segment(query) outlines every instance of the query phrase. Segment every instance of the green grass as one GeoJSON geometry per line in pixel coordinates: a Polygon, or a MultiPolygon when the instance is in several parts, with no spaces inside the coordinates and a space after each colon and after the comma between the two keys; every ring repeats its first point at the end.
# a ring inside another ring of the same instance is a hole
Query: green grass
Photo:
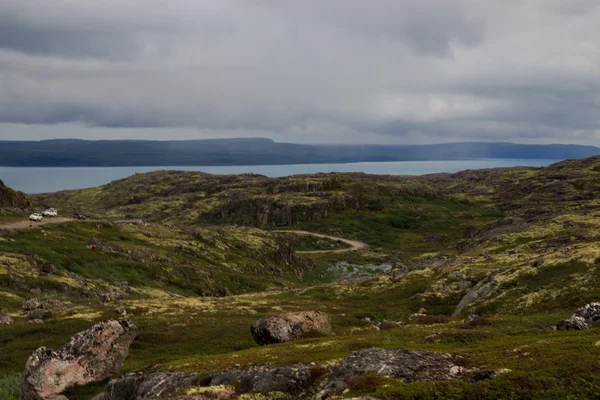
{"type": "MultiPolygon", "coordinates": [[[[280,250],[274,237],[263,246],[253,247],[237,241],[225,231],[208,230],[214,237],[196,236],[176,230],[168,231],[170,237],[163,239],[151,229],[147,229],[148,237],[123,230],[118,224],[78,223],[45,226],[43,230],[28,230],[4,233],[7,240],[0,240],[0,253],[26,256],[54,264],[62,275],[73,273],[86,278],[109,283],[127,282],[130,286],[151,287],[183,295],[222,295],[228,292],[241,293],[261,290],[270,286],[291,286],[300,283],[300,275],[311,266],[298,260],[291,262],[282,258],[280,250]],[[101,247],[92,252],[86,242],[92,237],[97,238],[100,242],[113,246],[106,250],[101,247]],[[180,250],[178,242],[183,243],[180,250]]],[[[59,291],[62,285],[49,277],[24,277],[29,286],[51,291],[59,291]]],[[[0,281],[9,286],[11,276],[0,273],[0,281]]],[[[0,304],[3,308],[12,305],[0,304]]]]}
{"type": "Polygon", "coordinates": [[[351,247],[344,242],[337,240],[332,240],[328,238],[322,238],[304,234],[284,233],[280,233],[277,235],[295,251],[311,251],[334,250],[348,248],[351,247]]]}
{"type": "Polygon", "coordinates": [[[16,400],[21,398],[21,379],[20,375],[0,375],[0,400],[16,400]]]}
{"type": "Polygon", "coordinates": [[[346,210],[333,212],[326,219],[297,226],[295,228],[325,233],[333,231],[341,232],[344,237],[356,239],[366,242],[371,248],[381,248],[387,251],[401,251],[408,257],[416,256],[425,252],[440,251],[455,252],[454,247],[457,241],[461,239],[467,226],[478,225],[497,220],[497,213],[490,213],[474,204],[454,199],[442,200],[433,200],[409,198],[383,200],[385,205],[377,210],[346,210]]]}

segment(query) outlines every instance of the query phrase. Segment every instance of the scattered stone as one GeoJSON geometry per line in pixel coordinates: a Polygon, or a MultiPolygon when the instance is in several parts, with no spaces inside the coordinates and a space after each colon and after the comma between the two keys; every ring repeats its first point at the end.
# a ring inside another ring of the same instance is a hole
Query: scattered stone
{"type": "Polygon", "coordinates": [[[539,258],[531,262],[531,266],[535,268],[539,267],[544,264],[545,260],[543,258],[539,258]]]}
{"type": "Polygon", "coordinates": [[[593,327],[600,326],[600,303],[590,303],[580,308],[573,314],[571,318],[558,322],[556,328],[558,330],[578,330],[587,329],[593,327]]]}
{"type": "Polygon", "coordinates": [[[490,325],[490,323],[487,319],[476,314],[468,314],[464,321],[465,324],[471,326],[471,327],[482,326],[490,325]]]}
{"type": "Polygon", "coordinates": [[[441,324],[445,324],[450,322],[450,318],[444,315],[434,315],[418,314],[414,314],[409,317],[408,324],[419,325],[426,325],[441,324]]]}
{"type": "Polygon", "coordinates": [[[41,271],[43,274],[47,274],[49,275],[54,274],[58,271],[56,267],[51,263],[46,263],[41,266],[41,271]]]}
{"type": "Polygon", "coordinates": [[[115,311],[118,315],[122,317],[126,317],[128,315],[126,310],[121,308],[117,308],[115,311]]]}
{"type": "Polygon", "coordinates": [[[42,320],[54,317],[54,313],[51,311],[43,309],[39,308],[41,309],[36,309],[30,312],[26,317],[27,321],[36,320],[42,320]]]}
{"type": "Polygon", "coordinates": [[[128,321],[109,320],[93,326],[89,329],[73,336],[58,352],[42,347],[36,350],[28,360],[23,374],[22,391],[23,400],[38,400],[45,399],[58,395],[68,388],[79,385],[102,381],[114,375],[122,366],[137,332],[136,326],[128,321]]]}
{"type": "Polygon", "coordinates": [[[28,311],[36,309],[41,307],[42,306],[40,301],[36,298],[32,298],[28,300],[26,300],[23,304],[23,309],[24,311],[28,311]]]}
{"type": "Polygon", "coordinates": [[[289,342],[303,337],[309,334],[333,334],[327,314],[316,311],[309,311],[305,312],[289,313],[277,315],[267,316],[255,321],[251,327],[251,333],[253,338],[257,344],[262,345],[289,342]]]}
{"type": "Polygon", "coordinates": [[[393,321],[383,320],[381,321],[375,322],[373,325],[379,329],[377,330],[387,330],[397,328],[404,326],[405,325],[401,322],[393,321]]]}
{"type": "Polygon", "coordinates": [[[4,326],[12,325],[14,322],[13,318],[9,315],[7,313],[1,312],[0,313],[0,326],[6,325],[4,326]]]}
{"type": "Polygon", "coordinates": [[[428,343],[435,343],[440,341],[442,337],[441,333],[434,333],[424,337],[421,341],[421,343],[425,344],[428,343]]]}
{"type": "Polygon", "coordinates": [[[558,330],[580,330],[587,329],[591,326],[589,326],[584,318],[577,316],[575,316],[568,319],[564,320],[558,322],[556,328],[558,330]]]}

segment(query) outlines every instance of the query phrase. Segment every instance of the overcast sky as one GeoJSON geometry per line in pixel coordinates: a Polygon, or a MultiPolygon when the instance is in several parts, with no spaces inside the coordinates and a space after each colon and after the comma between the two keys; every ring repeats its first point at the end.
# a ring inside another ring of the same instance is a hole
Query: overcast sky
{"type": "Polygon", "coordinates": [[[565,143],[600,144],[600,0],[198,0],[0,0],[0,141],[68,137],[104,139],[124,138],[171,139],[227,137],[269,137],[279,141],[310,143],[429,143],[453,141],[509,141],[525,143],[565,143]]]}

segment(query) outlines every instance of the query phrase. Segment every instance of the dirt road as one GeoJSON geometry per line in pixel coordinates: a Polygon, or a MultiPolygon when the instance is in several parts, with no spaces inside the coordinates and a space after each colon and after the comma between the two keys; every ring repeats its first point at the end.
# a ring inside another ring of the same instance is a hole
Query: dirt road
{"type": "Polygon", "coordinates": [[[309,235],[313,236],[342,242],[352,247],[347,248],[331,250],[320,250],[300,251],[296,251],[296,253],[301,254],[308,254],[331,253],[341,253],[351,251],[355,251],[368,248],[368,246],[366,243],[359,241],[336,237],[307,231],[289,230],[278,230],[273,232],[286,233],[291,233],[303,235],[309,235]]]}
{"type": "Polygon", "coordinates": [[[31,222],[27,220],[5,224],[0,224],[0,229],[17,230],[22,229],[26,229],[30,228],[30,223],[34,227],[36,226],[54,224],[58,224],[70,222],[75,221],[75,219],[71,218],[58,217],[54,218],[48,217],[47,218],[43,218],[41,222],[31,222]]]}

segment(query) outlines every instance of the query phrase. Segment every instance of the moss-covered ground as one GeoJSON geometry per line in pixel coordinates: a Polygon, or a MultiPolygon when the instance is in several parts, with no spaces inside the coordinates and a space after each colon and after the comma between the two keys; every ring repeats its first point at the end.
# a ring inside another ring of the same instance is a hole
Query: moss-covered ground
{"type": "MultiPolygon", "coordinates": [[[[600,199],[599,158],[565,162],[543,169],[522,168],[465,172],[414,178],[327,174],[273,179],[258,176],[214,178],[205,174],[161,173],[138,176],[100,188],[43,196],[37,202],[63,201],[74,209],[89,207],[106,213],[100,218],[153,214],[159,222],[148,224],[72,223],[16,232],[3,232],[0,238],[0,303],[15,319],[15,325],[0,327],[0,398],[13,398],[19,375],[28,356],[38,346],[60,347],[70,336],[98,321],[119,316],[116,309],[124,309],[140,329],[123,371],[216,371],[235,366],[316,363],[329,366],[356,350],[375,346],[449,352],[461,357],[466,368],[505,372],[484,383],[445,382],[404,384],[395,380],[370,375],[351,382],[347,397],[369,394],[388,399],[600,399],[600,328],[562,332],[550,328],[588,302],[600,301],[600,199]],[[314,309],[326,312],[331,318],[335,336],[306,338],[293,343],[259,347],[253,341],[248,328],[255,319],[266,314],[314,309]],[[308,238],[286,239],[281,234],[240,225],[260,225],[260,221],[279,222],[263,226],[281,230],[280,222],[287,221],[296,228],[368,242],[369,249],[343,253],[297,255],[292,250],[316,250],[333,245],[308,238]],[[61,300],[67,308],[41,325],[29,325],[21,308],[22,301],[34,295],[44,300],[61,300]],[[361,279],[337,281],[329,267],[340,262],[360,265],[389,264],[395,267],[391,272],[361,279]],[[452,317],[464,296],[486,282],[493,283],[489,292],[467,305],[457,317],[452,317]],[[491,323],[473,327],[462,322],[467,313],[479,313],[491,323]],[[403,327],[379,331],[372,321],[403,321],[403,327]],[[39,275],[39,267],[47,261],[58,267],[54,275],[39,275]],[[94,236],[102,245],[92,252],[85,244],[94,236]],[[408,321],[422,307],[429,317],[408,321]],[[432,333],[439,333],[437,341],[422,341],[432,333]]],[[[70,399],[87,399],[102,391],[102,383],[69,391],[70,399]]]]}

